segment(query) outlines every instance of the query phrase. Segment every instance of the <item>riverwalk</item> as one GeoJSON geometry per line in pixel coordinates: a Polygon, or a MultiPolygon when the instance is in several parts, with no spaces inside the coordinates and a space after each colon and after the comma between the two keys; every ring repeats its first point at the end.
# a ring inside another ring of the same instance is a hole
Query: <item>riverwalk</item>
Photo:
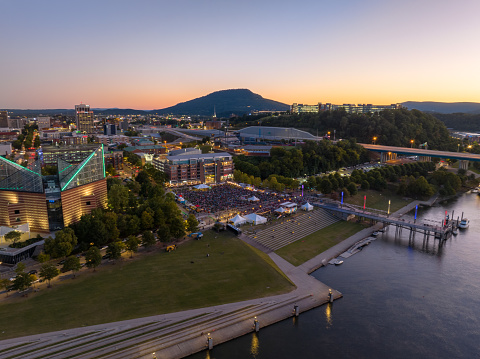
{"type": "MultiPolygon", "coordinates": [[[[340,298],[342,294],[308,275],[381,227],[380,223],[361,231],[299,266],[295,267],[268,248],[245,235],[240,236],[244,241],[256,247],[264,250],[297,288],[286,294],[167,314],[54,332],[0,341],[0,359],[25,357],[32,358],[168,358],[182,358],[207,348],[209,338],[213,347],[219,344],[254,331],[256,319],[259,329],[295,315],[295,306],[301,313],[328,302],[330,291],[334,299],[340,298]]],[[[414,201],[394,214],[400,216],[415,208],[417,204],[432,204],[414,201]]]]}

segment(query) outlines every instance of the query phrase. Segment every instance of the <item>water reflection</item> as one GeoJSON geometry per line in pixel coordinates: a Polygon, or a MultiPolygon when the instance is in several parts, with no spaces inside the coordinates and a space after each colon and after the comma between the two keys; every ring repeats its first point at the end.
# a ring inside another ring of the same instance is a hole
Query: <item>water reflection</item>
{"type": "Polygon", "coordinates": [[[253,332],[252,337],[250,350],[250,354],[255,358],[259,353],[259,341],[258,334],[253,332]]]}
{"type": "Polygon", "coordinates": [[[396,231],[394,227],[388,227],[387,232],[378,237],[376,239],[402,247],[407,247],[415,251],[436,256],[440,258],[443,256],[443,248],[447,242],[451,241],[451,237],[445,241],[434,238],[432,235],[426,237],[423,233],[417,232],[412,232],[411,235],[409,230],[400,231],[399,235],[396,231]]]}
{"type": "Polygon", "coordinates": [[[329,303],[326,305],[325,312],[326,320],[327,324],[326,327],[327,329],[331,327],[333,322],[332,319],[332,307],[333,303],[329,303]]]}

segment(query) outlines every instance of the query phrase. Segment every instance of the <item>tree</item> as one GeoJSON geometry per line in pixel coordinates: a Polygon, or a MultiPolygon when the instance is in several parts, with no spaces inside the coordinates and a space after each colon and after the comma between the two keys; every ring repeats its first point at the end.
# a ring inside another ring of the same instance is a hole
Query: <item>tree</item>
{"type": "Polygon", "coordinates": [[[198,230],[198,227],[199,223],[194,214],[189,214],[187,220],[187,230],[191,232],[194,232],[198,230]]]}
{"type": "Polygon", "coordinates": [[[150,231],[144,231],[142,235],[142,245],[147,248],[155,244],[155,238],[152,232],[150,231]]]}
{"type": "Polygon", "coordinates": [[[126,242],[126,248],[130,253],[130,258],[134,257],[133,256],[133,253],[138,251],[138,247],[141,241],[136,236],[130,235],[132,236],[129,236],[126,242]]]}
{"type": "Polygon", "coordinates": [[[97,266],[101,264],[102,256],[98,247],[93,246],[88,249],[88,250],[85,255],[86,262],[86,266],[89,268],[93,268],[95,272],[97,266]]]}
{"type": "Polygon", "coordinates": [[[20,292],[27,290],[32,284],[35,279],[35,276],[31,275],[32,274],[22,272],[18,274],[13,282],[13,287],[14,289],[19,291],[20,292]]]}
{"type": "Polygon", "coordinates": [[[4,235],[6,241],[11,242],[12,242],[12,246],[15,246],[16,243],[19,239],[20,241],[21,233],[22,232],[16,231],[11,231],[4,235]]]}
{"type": "Polygon", "coordinates": [[[50,259],[50,255],[47,254],[42,251],[37,257],[37,261],[40,263],[44,263],[49,261],[50,259]]]}
{"type": "Polygon", "coordinates": [[[63,228],[65,229],[56,232],[55,238],[49,237],[45,240],[45,246],[44,244],[45,252],[53,258],[65,257],[69,255],[77,244],[77,238],[73,229],[69,228],[63,228]]]}
{"type": "Polygon", "coordinates": [[[15,270],[15,271],[17,275],[23,273],[24,273],[24,272],[26,268],[26,267],[25,263],[21,262],[19,262],[16,267],[15,270]]]}
{"type": "Polygon", "coordinates": [[[357,185],[353,182],[351,182],[347,185],[347,189],[350,194],[351,196],[352,194],[352,196],[357,194],[358,193],[357,189],[357,185]]]}
{"type": "Polygon", "coordinates": [[[74,256],[70,256],[66,258],[66,259],[63,266],[63,272],[72,271],[73,274],[73,278],[75,278],[76,274],[76,272],[80,270],[81,268],[80,260],[78,257],[74,256]]]}
{"type": "Polygon", "coordinates": [[[332,190],[332,186],[331,182],[327,179],[325,177],[320,183],[320,191],[324,194],[330,194],[332,190]]]}
{"type": "Polygon", "coordinates": [[[120,258],[121,258],[121,253],[125,246],[124,243],[120,242],[121,241],[117,241],[109,244],[107,250],[106,249],[106,254],[114,261],[120,258]]]}
{"type": "Polygon", "coordinates": [[[56,268],[56,266],[50,263],[43,263],[41,267],[39,274],[40,277],[45,280],[48,281],[48,287],[51,287],[51,283],[50,285],[52,279],[59,275],[60,271],[56,268]]]}
{"type": "Polygon", "coordinates": [[[154,223],[154,219],[152,213],[154,212],[150,209],[146,209],[148,210],[143,211],[141,215],[141,222],[142,228],[147,229],[149,229],[153,227],[154,223]]]}
{"type": "Polygon", "coordinates": [[[0,288],[3,288],[6,292],[8,298],[8,291],[12,285],[10,280],[6,278],[2,279],[0,279],[0,288]]]}
{"type": "Polygon", "coordinates": [[[120,184],[113,184],[109,190],[107,195],[108,199],[108,205],[114,212],[118,213],[123,212],[127,208],[128,204],[128,197],[129,192],[128,188],[120,184]]]}

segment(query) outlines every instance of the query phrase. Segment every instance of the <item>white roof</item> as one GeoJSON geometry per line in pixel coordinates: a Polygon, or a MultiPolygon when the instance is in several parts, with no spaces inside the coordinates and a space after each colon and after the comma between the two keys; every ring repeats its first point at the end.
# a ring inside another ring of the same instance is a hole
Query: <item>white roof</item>
{"type": "Polygon", "coordinates": [[[196,189],[209,189],[211,188],[207,185],[203,184],[199,184],[199,185],[193,187],[196,189]]]}
{"type": "Polygon", "coordinates": [[[229,220],[229,221],[234,223],[235,224],[242,224],[246,222],[247,220],[238,214],[236,216],[230,219],[229,220]]]}
{"type": "Polygon", "coordinates": [[[282,207],[281,207],[277,209],[276,208],[275,212],[284,213],[285,211],[286,210],[282,207]]]}
{"type": "Polygon", "coordinates": [[[257,196],[253,196],[247,199],[250,201],[259,201],[259,198],[255,197],[257,196]]]}
{"type": "Polygon", "coordinates": [[[280,206],[289,208],[294,207],[298,206],[297,205],[296,203],[290,202],[283,202],[285,203],[281,203],[280,206]]]}

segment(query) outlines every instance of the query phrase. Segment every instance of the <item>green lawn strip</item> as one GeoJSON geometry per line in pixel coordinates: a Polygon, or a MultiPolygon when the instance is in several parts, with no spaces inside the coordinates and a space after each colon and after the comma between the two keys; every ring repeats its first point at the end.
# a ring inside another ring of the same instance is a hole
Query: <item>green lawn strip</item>
{"type": "Polygon", "coordinates": [[[339,221],[307,236],[280,249],[275,252],[293,265],[298,266],[335,245],[366,227],[358,223],[354,222],[339,221]]]}
{"type": "MultiPolygon", "coordinates": [[[[296,286],[294,284],[288,277],[276,264],[267,254],[256,248],[247,244],[254,251],[268,263],[279,273],[294,286],[296,286]]],[[[292,290],[294,289],[293,287],[292,290]]]]}
{"type": "Polygon", "coordinates": [[[381,192],[376,191],[372,190],[361,190],[354,196],[345,197],[343,202],[356,205],[363,207],[364,203],[364,196],[366,196],[366,207],[385,211],[386,213],[388,210],[388,204],[389,200],[391,201],[390,208],[390,213],[394,212],[402,208],[408,204],[413,200],[411,199],[404,199],[404,197],[398,195],[394,192],[390,190],[385,190],[381,192]]]}
{"type": "Polygon", "coordinates": [[[240,301],[288,292],[292,287],[291,283],[252,249],[233,235],[227,232],[216,233],[212,231],[205,231],[202,240],[193,240],[183,244],[175,251],[169,253],[161,252],[148,254],[139,259],[118,261],[115,265],[107,264],[98,269],[96,273],[83,273],[74,281],[56,284],[53,288],[43,289],[34,296],[11,303],[1,303],[0,308],[0,316],[3,322],[10,323],[3,335],[5,339],[14,337],[125,320],[240,301]]]}

